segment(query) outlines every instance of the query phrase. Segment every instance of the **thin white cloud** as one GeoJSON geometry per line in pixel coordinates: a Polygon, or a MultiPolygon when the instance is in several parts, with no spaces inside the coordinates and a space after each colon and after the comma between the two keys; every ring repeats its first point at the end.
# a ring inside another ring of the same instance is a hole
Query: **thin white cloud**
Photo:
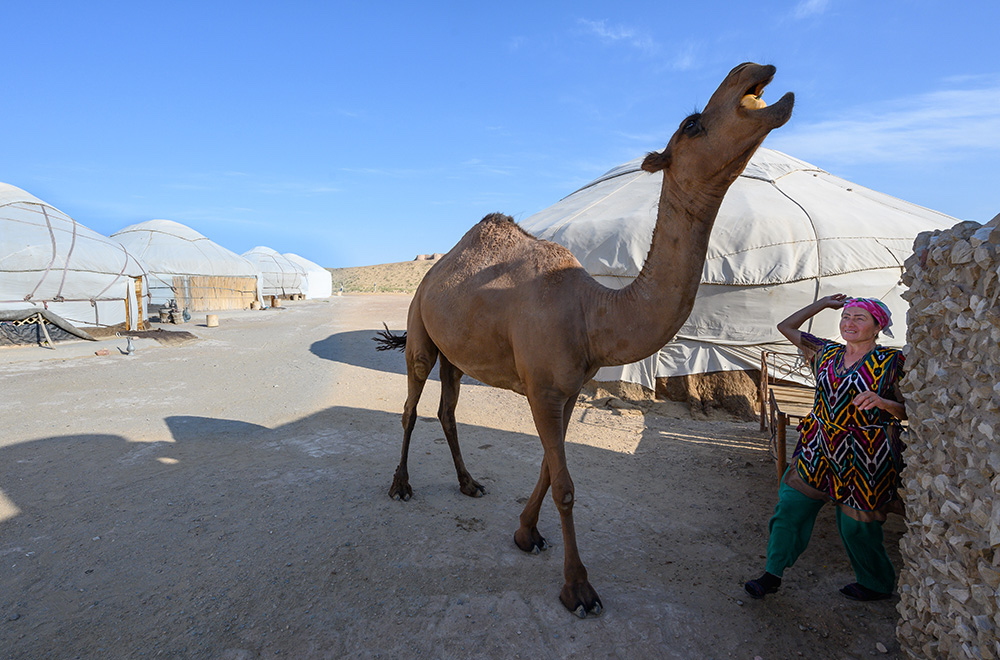
{"type": "Polygon", "coordinates": [[[254,186],[259,193],[266,194],[309,195],[335,193],[342,192],[340,188],[326,184],[306,182],[260,182],[254,186]]]}
{"type": "Polygon", "coordinates": [[[179,182],[174,182],[172,183],[167,183],[163,184],[164,188],[172,190],[203,191],[213,190],[215,187],[208,184],[202,184],[179,182]]]}
{"type": "Polygon", "coordinates": [[[829,119],[805,125],[789,126],[787,130],[773,135],[769,143],[776,148],[804,158],[843,163],[904,162],[920,159],[933,162],[955,160],[977,151],[1000,152],[1000,84],[994,81],[990,85],[974,89],[956,89],[936,91],[903,98],[869,107],[843,108],[844,119],[829,119]]]}
{"type": "Polygon", "coordinates": [[[673,70],[682,71],[687,71],[695,68],[699,60],[699,48],[693,43],[689,42],[681,45],[680,49],[676,54],[670,66],[673,70]]]}
{"type": "Polygon", "coordinates": [[[620,25],[610,25],[604,20],[578,19],[578,24],[585,34],[595,36],[603,43],[609,45],[621,45],[634,50],[647,58],[654,58],[662,64],[662,68],[675,71],[686,71],[695,68],[699,62],[701,50],[697,42],[687,41],[672,44],[672,54],[656,40],[642,31],[631,27],[620,25]]]}
{"type": "Polygon", "coordinates": [[[622,43],[628,46],[646,54],[652,54],[660,51],[657,43],[647,35],[643,34],[632,28],[618,25],[609,26],[605,20],[594,21],[586,19],[578,19],[578,24],[583,27],[586,32],[595,36],[603,42],[609,44],[622,43]]]}
{"type": "Polygon", "coordinates": [[[796,19],[802,19],[824,13],[830,4],[830,0],[803,0],[796,5],[793,14],[796,19]]]}
{"type": "Polygon", "coordinates": [[[400,179],[408,179],[424,177],[431,171],[427,168],[420,169],[392,168],[362,167],[342,167],[337,170],[346,174],[368,177],[388,177],[400,179]]]}
{"type": "Polygon", "coordinates": [[[342,188],[327,183],[286,181],[286,182],[250,180],[251,175],[238,172],[224,172],[218,175],[208,173],[192,175],[195,181],[164,183],[163,187],[170,190],[195,191],[210,191],[219,190],[221,183],[216,179],[221,176],[224,180],[233,176],[248,179],[238,182],[250,192],[269,195],[278,194],[310,195],[342,192],[342,188]]]}
{"type": "Polygon", "coordinates": [[[272,227],[274,222],[272,218],[266,218],[252,219],[245,216],[246,210],[236,207],[189,207],[182,209],[178,209],[170,215],[170,219],[188,224],[198,231],[206,234],[210,232],[210,228],[219,226],[228,227],[236,226],[243,227],[272,227]]]}

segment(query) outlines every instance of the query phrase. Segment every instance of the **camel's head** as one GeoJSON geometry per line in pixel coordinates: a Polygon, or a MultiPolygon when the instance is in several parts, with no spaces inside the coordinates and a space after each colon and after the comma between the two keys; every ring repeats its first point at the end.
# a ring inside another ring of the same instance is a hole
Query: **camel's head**
{"type": "Polygon", "coordinates": [[[791,117],[795,97],[790,91],[770,107],[761,98],[763,90],[771,81],[776,70],[775,66],[744,63],[733,69],[712,96],[703,111],[685,118],[662,152],[649,153],[641,167],[648,172],[665,170],[665,174],[685,190],[722,195],[743,170],[753,154],[771,130],[783,125],[791,117]]]}

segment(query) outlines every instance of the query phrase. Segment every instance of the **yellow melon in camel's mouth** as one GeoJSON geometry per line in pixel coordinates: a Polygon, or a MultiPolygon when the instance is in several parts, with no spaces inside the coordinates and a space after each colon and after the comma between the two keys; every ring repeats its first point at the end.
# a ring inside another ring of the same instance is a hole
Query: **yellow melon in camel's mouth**
{"type": "Polygon", "coordinates": [[[751,94],[745,94],[741,100],[741,106],[749,110],[758,110],[767,107],[767,103],[758,96],[751,94]]]}

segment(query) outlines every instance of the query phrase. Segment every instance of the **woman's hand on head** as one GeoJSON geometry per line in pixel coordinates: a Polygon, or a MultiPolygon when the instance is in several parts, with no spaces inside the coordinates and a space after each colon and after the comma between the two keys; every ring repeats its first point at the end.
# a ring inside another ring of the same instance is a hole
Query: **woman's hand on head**
{"type": "Polygon", "coordinates": [[[837,309],[842,308],[848,299],[848,295],[841,293],[837,293],[821,299],[826,308],[837,309]]]}

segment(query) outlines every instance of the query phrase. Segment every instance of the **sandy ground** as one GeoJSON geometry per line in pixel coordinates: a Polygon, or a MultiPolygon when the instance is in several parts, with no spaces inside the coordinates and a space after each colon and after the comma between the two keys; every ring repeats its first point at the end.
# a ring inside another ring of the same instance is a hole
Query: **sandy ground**
{"type": "MultiPolygon", "coordinates": [[[[415,498],[403,504],[386,496],[399,455],[406,369],[400,353],[377,353],[370,339],[383,322],[403,328],[408,295],[351,295],[323,301],[292,302],[277,310],[220,313],[220,327],[206,328],[203,316],[175,329],[191,330],[199,339],[178,346],[138,339],[134,356],[123,355],[124,339],[0,350],[0,657],[5,658],[674,658],[830,658],[897,657],[895,601],[862,604],[845,600],[836,590],[853,579],[828,509],[821,515],[810,549],[788,573],[782,591],[760,602],[745,597],[741,583],[762,571],[767,522],[776,496],[774,468],[756,423],[693,419],[680,407],[664,403],[636,411],[615,411],[585,397],[575,412],[566,448],[578,495],[576,510],[581,553],[606,609],[600,617],[578,620],[557,601],[562,581],[562,543],[556,509],[547,501],[538,527],[553,547],[536,557],[520,552],[511,541],[519,513],[537,478],[541,452],[524,398],[472,382],[464,385],[458,415],[466,463],[489,493],[479,500],[461,495],[436,413],[438,388],[435,380],[425,390],[409,466],[415,498]]],[[[902,521],[893,519],[886,532],[895,562],[902,521]]]]}

